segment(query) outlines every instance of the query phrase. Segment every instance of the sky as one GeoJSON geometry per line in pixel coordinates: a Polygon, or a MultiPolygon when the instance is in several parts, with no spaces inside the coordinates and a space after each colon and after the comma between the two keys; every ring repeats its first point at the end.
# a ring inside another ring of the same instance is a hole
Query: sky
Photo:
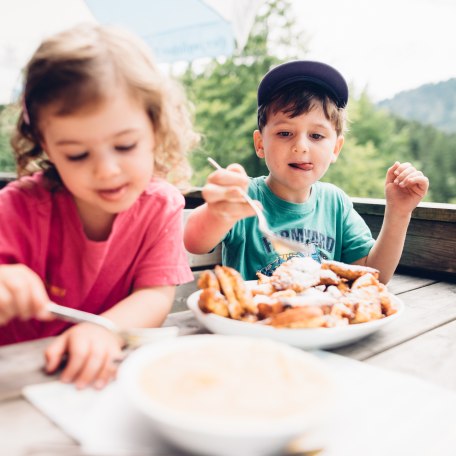
{"type": "MultiPolygon", "coordinates": [[[[456,29],[454,22],[456,15],[456,0],[292,0],[292,7],[299,27],[308,43],[308,52],[305,58],[323,61],[337,68],[344,75],[355,92],[366,90],[374,101],[392,97],[398,92],[415,88],[423,84],[440,82],[456,77],[456,29]]],[[[0,0],[0,103],[10,102],[13,97],[14,88],[19,86],[20,76],[19,71],[43,37],[83,21],[94,20],[83,0],[0,0]]]]}
{"type": "Polygon", "coordinates": [[[456,77],[456,0],[319,0],[311,2],[307,0],[294,0],[294,5],[297,21],[310,36],[309,53],[306,58],[325,61],[338,69],[355,87],[359,91],[366,89],[375,101],[391,97],[398,92],[415,88],[423,84],[440,82],[456,77]]]}

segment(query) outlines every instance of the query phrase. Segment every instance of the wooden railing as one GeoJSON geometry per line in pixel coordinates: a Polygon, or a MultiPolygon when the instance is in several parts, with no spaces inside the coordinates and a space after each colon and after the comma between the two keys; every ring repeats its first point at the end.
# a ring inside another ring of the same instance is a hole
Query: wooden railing
{"type": "MultiPolygon", "coordinates": [[[[456,279],[456,204],[429,203],[421,203],[413,212],[406,239],[403,253],[398,268],[403,272],[411,271],[415,274],[422,273],[429,276],[436,275],[451,279],[456,279]]],[[[383,220],[385,205],[385,199],[375,199],[353,198],[354,206],[357,212],[365,219],[375,238],[378,234],[383,220]]]]}

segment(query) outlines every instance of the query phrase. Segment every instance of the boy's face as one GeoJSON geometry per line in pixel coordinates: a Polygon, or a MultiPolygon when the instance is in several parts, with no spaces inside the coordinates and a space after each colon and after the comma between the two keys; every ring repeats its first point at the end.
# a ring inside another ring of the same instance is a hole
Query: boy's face
{"type": "Polygon", "coordinates": [[[325,174],[331,163],[336,161],[344,142],[344,136],[338,136],[331,122],[326,118],[320,105],[315,105],[311,111],[292,118],[283,112],[269,114],[267,123],[260,133],[257,129],[254,133],[254,142],[257,156],[265,159],[270,174],[266,182],[275,195],[287,201],[298,203],[305,202],[310,194],[311,185],[317,181],[325,174]]]}

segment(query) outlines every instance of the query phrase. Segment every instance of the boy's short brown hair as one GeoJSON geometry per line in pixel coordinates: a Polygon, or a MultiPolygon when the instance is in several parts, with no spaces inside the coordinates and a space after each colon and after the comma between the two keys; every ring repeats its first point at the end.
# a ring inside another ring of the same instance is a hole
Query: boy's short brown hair
{"type": "Polygon", "coordinates": [[[339,136],[345,129],[345,108],[348,101],[348,86],[342,75],[334,68],[322,62],[302,60],[296,60],[279,65],[268,72],[259,84],[257,96],[258,104],[258,126],[260,130],[266,125],[268,114],[281,111],[289,114],[293,118],[312,109],[320,103],[327,119],[331,121],[339,136]]]}
{"type": "Polygon", "coordinates": [[[274,93],[267,103],[258,107],[258,127],[261,132],[267,123],[269,115],[279,112],[283,112],[291,117],[295,117],[309,112],[317,106],[321,106],[326,117],[332,124],[338,136],[344,133],[346,121],[346,109],[337,107],[333,100],[328,96],[322,88],[314,84],[303,82],[297,82],[288,85],[274,93]]]}

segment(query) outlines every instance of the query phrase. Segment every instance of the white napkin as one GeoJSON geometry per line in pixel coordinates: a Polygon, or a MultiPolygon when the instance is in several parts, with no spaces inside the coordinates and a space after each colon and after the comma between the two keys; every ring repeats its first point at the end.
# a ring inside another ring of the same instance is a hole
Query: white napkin
{"type": "Polygon", "coordinates": [[[48,383],[28,386],[23,389],[24,396],[67,434],[81,444],[83,450],[93,454],[147,454],[158,453],[162,455],[172,454],[169,448],[154,431],[144,418],[132,409],[116,383],[112,383],[100,391],[92,389],[77,390],[73,385],[56,381],[48,383]]]}
{"type": "MultiPolygon", "coordinates": [[[[411,376],[379,368],[328,352],[316,351],[317,355],[333,370],[335,379],[340,387],[340,400],[330,426],[301,440],[300,446],[308,449],[323,445],[325,449],[320,456],[392,456],[425,455],[454,456],[456,452],[456,393],[423,381],[411,376]]],[[[114,455],[116,451],[157,453],[164,455],[177,453],[164,444],[144,418],[131,409],[116,382],[101,391],[87,390],[78,391],[71,385],[53,382],[25,387],[23,391],[24,396],[68,434],[79,442],[84,450],[92,452],[103,452],[114,455]]]]}

